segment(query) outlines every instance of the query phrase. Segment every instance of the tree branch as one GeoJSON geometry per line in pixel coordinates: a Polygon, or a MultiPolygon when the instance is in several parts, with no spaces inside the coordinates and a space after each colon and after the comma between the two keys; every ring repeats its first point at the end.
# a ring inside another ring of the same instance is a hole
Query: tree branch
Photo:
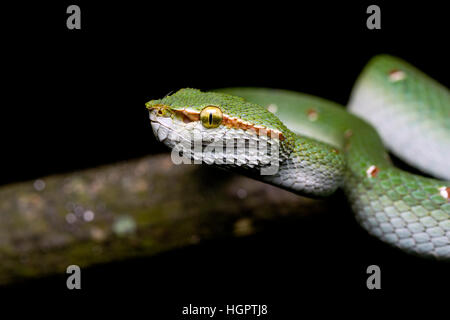
{"type": "Polygon", "coordinates": [[[216,169],[197,165],[173,165],[168,154],[163,154],[68,174],[51,176],[33,181],[4,186],[0,188],[0,285],[21,279],[65,272],[68,265],[75,264],[82,267],[135,256],[150,255],[175,248],[197,243],[206,239],[239,236],[251,234],[261,229],[265,222],[287,216],[300,216],[326,210],[327,202],[300,197],[272,186],[216,169]]]}

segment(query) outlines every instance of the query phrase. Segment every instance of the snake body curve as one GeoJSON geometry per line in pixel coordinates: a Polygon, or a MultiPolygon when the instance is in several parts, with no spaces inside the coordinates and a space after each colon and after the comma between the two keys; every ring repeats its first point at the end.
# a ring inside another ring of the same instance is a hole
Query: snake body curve
{"type": "Polygon", "coordinates": [[[450,154],[450,100],[448,90],[410,65],[396,58],[384,55],[375,57],[364,70],[354,88],[349,106],[351,114],[338,104],[316,97],[291,91],[259,88],[229,88],[206,93],[193,89],[183,89],[170,96],[147,103],[153,130],[158,139],[174,150],[183,145],[183,154],[198,163],[214,164],[307,196],[325,196],[342,186],[360,225],[374,236],[409,253],[441,259],[450,259],[450,181],[429,178],[403,171],[393,166],[383,145],[389,146],[394,154],[423,171],[448,180],[450,176],[448,161],[450,154]],[[263,142],[275,148],[279,166],[276,173],[265,175],[260,172],[268,163],[264,156],[236,148],[239,141],[244,141],[246,146],[263,142]],[[208,105],[220,109],[220,124],[214,127],[205,126],[202,112],[208,105]],[[225,142],[234,141],[234,152],[223,151],[220,147],[209,153],[204,147],[208,145],[225,146],[225,142]],[[192,146],[199,140],[202,147],[196,153],[192,146]]]}

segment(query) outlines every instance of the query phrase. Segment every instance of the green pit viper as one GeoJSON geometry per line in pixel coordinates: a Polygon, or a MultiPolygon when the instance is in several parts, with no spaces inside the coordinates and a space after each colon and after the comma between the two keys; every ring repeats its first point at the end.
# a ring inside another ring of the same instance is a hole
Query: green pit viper
{"type": "Polygon", "coordinates": [[[374,236],[402,250],[421,256],[450,260],[450,172],[450,102],[448,89],[406,62],[388,55],[381,55],[373,58],[361,73],[353,89],[347,111],[340,105],[317,97],[291,91],[261,88],[229,88],[206,92],[193,89],[183,89],[162,99],[149,101],[146,105],[150,112],[150,119],[155,136],[163,143],[194,163],[204,163],[235,171],[299,194],[314,197],[324,197],[342,187],[361,226],[374,236]],[[438,179],[429,178],[395,168],[384,146],[405,162],[438,179]],[[273,162],[277,170],[264,173],[264,169],[274,168],[273,162]],[[269,146],[262,152],[257,152],[262,145],[269,146]]]}

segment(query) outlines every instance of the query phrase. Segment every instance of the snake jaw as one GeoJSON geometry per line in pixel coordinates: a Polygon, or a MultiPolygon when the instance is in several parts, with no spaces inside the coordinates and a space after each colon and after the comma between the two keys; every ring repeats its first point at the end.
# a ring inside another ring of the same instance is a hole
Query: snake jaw
{"type": "MultiPolygon", "coordinates": [[[[164,142],[168,135],[168,130],[167,126],[164,125],[158,121],[158,116],[157,118],[156,113],[157,111],[151,111],[150,114],[150,118],[152,129],[154,133],[155,137],[157,137],[160,142],[164,142]]],[[[169,118],[161,118],[164,119],[171,119],[169,118]]]]}

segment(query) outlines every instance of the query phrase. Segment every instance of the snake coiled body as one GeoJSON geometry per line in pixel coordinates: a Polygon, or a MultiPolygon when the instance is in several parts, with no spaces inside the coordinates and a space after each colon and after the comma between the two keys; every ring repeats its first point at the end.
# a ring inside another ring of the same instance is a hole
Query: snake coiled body
{"type": "Polygon", "coordinates": [[[450,154],[450,100],[448,90],[407,63],[389,56],[377,56],[369,63],[355,85],[349,106],[351,114],[338,104],[319,98],[291,91],[256,88],[229,88],[206,93],[193,89],[183,89],[163,99],[150,101],[147,105],[155,134],[162,141],[175,151],[180,144],[189,145],[183,152],[191,159],[237,171],[252,177],[303,195],[314,196],[327,196],[339,187],[343,188],[361,226],[379,239],[410,253],[442,259],[450,259],[450,181],[429,178],[403,171],[393,166],[384,145],[389,146],[398,157],[425,172],[449,180],[450,176],[449,158],[450,154]],[[219,150],[205,156],[204,148],[197,153],[188,148],[198,140],[205,146],[205,142],[221,145],[228,141],[235,141],[235,151],[239,141],[266,143],[276,147],[279,167],[274,174],[261,174],[261,170],[267,167],[267,161],[260,155],[243,151],[227,152],[219,150]],[[210,128],[204,121],[202,111],[208,106],[220,109],[220,125],[210,128]]]}

